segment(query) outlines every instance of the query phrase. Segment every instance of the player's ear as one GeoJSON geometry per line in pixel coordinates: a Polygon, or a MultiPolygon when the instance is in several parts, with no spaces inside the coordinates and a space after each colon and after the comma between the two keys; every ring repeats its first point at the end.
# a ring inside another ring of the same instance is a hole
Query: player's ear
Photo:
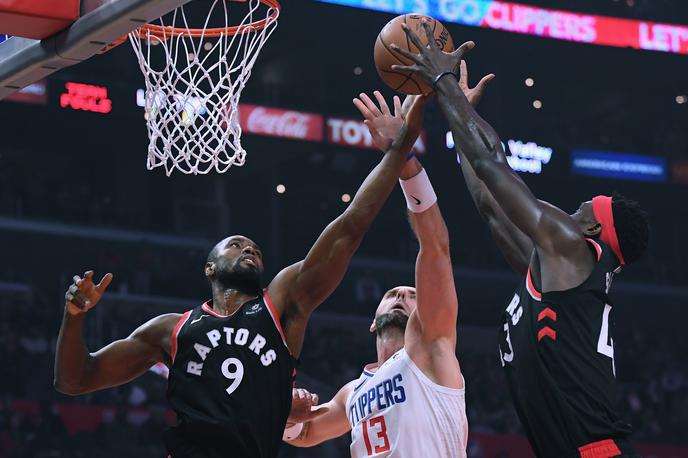
{"type": "Polygon", "coordinates": [[[599,235],[602,229],[602,225],[599,223],[595,222],[594,224],[588,226],[584,231],[584,235],[588,236],[589,237],[594,237],[599,235]]]}
{"type": "Polygon", "coordinates": [[[213,262],[207,262],[205,266],[205,274],[207,278],[212,278],[215,274],[215,263],[213,262]]]}
{"type": "Polygon", "coordinates": [[[374,319],[373,322],[371,324],[369,329],[371,333],[375,333],[376,331],[376,324],[374,319]]]}

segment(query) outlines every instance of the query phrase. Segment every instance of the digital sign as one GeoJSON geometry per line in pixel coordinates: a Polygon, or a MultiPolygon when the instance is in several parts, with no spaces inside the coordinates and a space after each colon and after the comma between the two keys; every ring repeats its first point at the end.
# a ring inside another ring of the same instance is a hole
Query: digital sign
{"type": "Polygon", "coordinates": [[[108,97],[107,88],[103,86],[99,86],[73,82],[69,82],[65,84],[66,91],[60,95],[60,106],[63,108],[70,108],[76,110],[80,110],[106,114],[110,112],[112,108],[112,102],[108,97]]]}
{"type": "Polygon", "coordinates": [[[321,141],[323,137],[323,117],[317,114],[283,109],[243,104],[239,104],[240,124],[245,132],[260,135],[279,137],[307,141],[321,141]]]}
{"type": "MultiPolygon", "coordinates": [[[[542,174],[543,166],[548,164],[552,158],[553,150],[551,147],[542,146],[532,141],[524,142],[520,140],[508,139],[506,145],[502,143],[503,148],[505,151],[507,161],[514,171],[535,174],[542,174]]],[[[454,148],[454,142],[452,133],[450,130],[446,135],[446,145],[449,149],[454,148]]]]}
{"type": "Polygon", "coordinates": [[[569,12],[493,0],[315,0],[322,2],[373,10],[397,14],[412,13],[425,14],[447,22],[562,40],[617,47],[659,51],[682,54],[688,54],[688,26],[668,24],[621,18],[569,12]]]}
{"type": "MultiPolygon", "coordinates": [[[[326,120],[327,132],[327,139],[329,143],[360,148],[378,149],[373,142],[372,137],[368,128],[362,120],[355,120],[331,117],[326,120]]],[[[413,147],[412,152],[419,154],[424,154],[426,150],[424,138],[424,132],[421,133],[413,147]]]]}
{"type": "Polygon", "coordinates": [[[574,174],[597,177],[603,177],[642,181],[663,182],[667,181],[667,166],[666,159],[660,157],[643,155],[576,149],[571,152],[571,169],[574,174]]]}

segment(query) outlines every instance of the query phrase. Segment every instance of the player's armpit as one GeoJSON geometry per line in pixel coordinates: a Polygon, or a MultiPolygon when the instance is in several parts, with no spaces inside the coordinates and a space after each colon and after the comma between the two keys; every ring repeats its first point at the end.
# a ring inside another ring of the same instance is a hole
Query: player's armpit
{"type": "Polygon", "coordinates": [[[287,442],[291,445],[299,447],[311,447],[319,444],[325,441],[336,438],[346,433],[352,429],[346,414],[346,400],[356,384],[356,380],[350,382],[340,389],[336,395],[328,402],[317,408],[328,408],[327,412],[310,421],[306,422],[301,432],[298,437],[287,442]]]}
{"type": "Polygon", "coordinates": [[[179,314],[165,314],[152,319],[138,328],[127,338],[115,341],[95,352],[79,355],[76,349],[73,354],[69,348],[63,348],[56,354],[55,387],[60,392],[70,395],[78,395],[124,384],[146,372],[154,364],[160,362],[170,363],[170,346],[172,330],[182,316],[179,314]],[[71,358],[83,358],[83,364],[79,365],[80,370],[76,371],[70,368],[71,358]]]}

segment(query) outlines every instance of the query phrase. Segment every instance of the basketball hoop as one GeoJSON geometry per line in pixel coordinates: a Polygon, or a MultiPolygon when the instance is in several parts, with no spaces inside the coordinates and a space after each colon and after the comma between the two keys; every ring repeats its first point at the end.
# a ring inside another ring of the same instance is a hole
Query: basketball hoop
{"type": "Polygon", "coordinates": [[[159,20],[159,24],[147,24],[128,35],[145,79],[145,110],[149,139],[147,166],[149,170],[163,166],[168,177],[176,169],[186,174],[206,174],[212,170],[223,173],[233,165],[242,166],[247,152],[242,148],[238,108],[239,100],[258,55],[277,25],[280,9],[279,0],[239,0],[248,10],[239,24],[229,26],[229,0],[214,0],[202,28],[190,28],[183,6],[159,20]],[[225,27],[210,27],[211,19],[217,20],[217,15],[225,27]]]}

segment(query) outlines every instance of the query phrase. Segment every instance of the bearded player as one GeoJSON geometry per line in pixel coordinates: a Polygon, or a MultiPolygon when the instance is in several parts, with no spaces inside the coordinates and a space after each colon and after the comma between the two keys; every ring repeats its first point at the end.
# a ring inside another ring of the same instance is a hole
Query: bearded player
{"type": "MultiPolygon", "coordinates": [[[[630,425],[621,419],[614,407],[617,396],[615,378],[612,304],[608,296],[613,275],[640,257],[646,248],[649,231],[647,217],[637,204],[620,196],[598,196],[584,203],[571,215],[548,203],[538,200],[508,165],[499,139],[493,128],[479,117],[460,89],[453,70],[461,61],[461,49],[471,49],[475,43],[467,42],[453,54],[444,53],[432,42],[424,48],[414,33],[405,27],[406,34],[421,51],[418,55],[394,48],[414,63],[409,66],[394,66],[395,70],[416,73],[433,85],[441,108],[450,124],[471,194],[509,261],[524,277],[506,310],[500,332],[499,355],[506,374],[515,407],[537,457],[576,458],[638,457],[629,443],[630,425]]],[[[430,36],[430,26],[425,22],[424,31],[430,36]]]]}
{"type": "MultiPolygon", "coordinates": [[[[391,289],[383,297],[377,309],[370,330],[376,334],[377,362],[366,366],[359,378],[348,383],[328,402],[317,408],[327,412],[305,423],[291,425],[285,432],[285,440],[294,446],[309,447],[351,431],[351,456],[355,458],[374,456],[453,458],[466,456],[468,427],[465,410],[464,381],[455,352],[458,305],[449,250],[448,233],[428,177],[418,161],[413,157],[403,170],[400,181],[410,212],[410,222],[420,244],[416,265],[416,287],[402,286],[391,289]]],[[[425,98],[410,97],[404,104],[412,107],[407,120],[409,131],[417,135],[420,129],[425,98]]],[[[488,79],[483,79],[475,89],[464,88],[472,103],[477,103],[488,79]]]]}
{"type": "MultiPolygon", "coordinates": [[[[97,304],[113,277],[110,272],[95,286],[91,270],[82,277],[76,276],[66,295],[65,312],[57,344],[54,387],[65,394],[78,395],[124,384],[146,372],[150,366],[162,361],[170,368],[167,396],[178,417],[177,425],[165,433],[166,447],[172,457],[276,457],[292,401],[292,386],[296,362],[301,352],[306,325],[313,310],[329,296],[340,282],[356,249],[393,188],[407,160],[407,153],[416,137],[410,139],[401,115],[401,102],[395,97],[395,115],[391,114],[381,95],[375,92],[386,117],[377,117],[371,131],[377,144],[383,145],[385,154],[363,183],[346,211],[327,226],[303,260],[283,270],[261,291],[260,275],[263,271],[263,253],[255,242],[244,236],[231,236],[218,243],[209,254],[205,266],[205,274],[211,285],[212,299],[183,314],[165,314],[148,321],[126,338],[112,343],[94,353],[89,352],[84,341],[83,330],[86,313],[97,304]]],[[[362,94],[355,104],[366,113],[379,110],[368,96],[362,94]]]]}

